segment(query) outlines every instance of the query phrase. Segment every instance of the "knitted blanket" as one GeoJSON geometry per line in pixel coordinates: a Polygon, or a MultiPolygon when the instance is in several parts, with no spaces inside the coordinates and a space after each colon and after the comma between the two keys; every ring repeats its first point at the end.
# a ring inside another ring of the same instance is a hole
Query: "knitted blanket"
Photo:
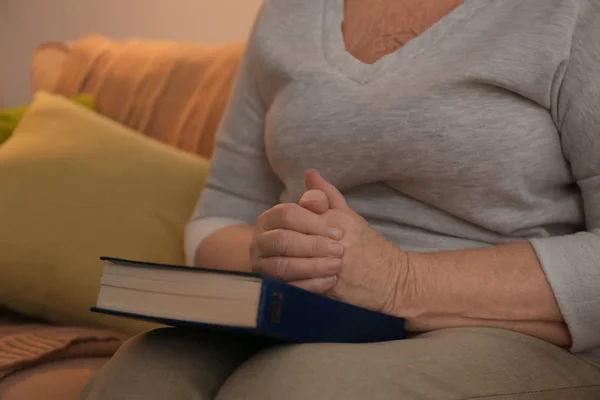
{"type": "MultiPolygon", "coordinates": [[[[94,366],[94,370],[99,367],[99,362],[104,363],[122,344],[127,337],[113,332],[102,330],[79,327],[64,327],[50,325],[9,312],[0,308],[0,398],[4,399],[21,397],[8,397],[11,393],[27,391],[27,398],[37,391],[36,399],[54,399],[46,385],[24,386],[26,379],[32,379],[32,374],[27,373],[41,366],[51,366],[43,372],[52,374],[52,368],[61,369],[61,364],[57,361],[66,360],[93,360],[87,363],[87,367],[94,366]],[[18,385],[18,390],[12,390],[18,385]]],[[[79,378],[76,370],[71,369],[70,374],[62,377],[62,389],[68,388],[72,383],[81,386],[85,382],[74,382],[79,378]],[[70,375],[74,378],[73,382],[69,382],[70,375]]],[[[79,367],[89,375],[94,371],[88,371],[83,364],[79,367]]],[[[34,377],[39,381],[40,374],[34,377]]]]}

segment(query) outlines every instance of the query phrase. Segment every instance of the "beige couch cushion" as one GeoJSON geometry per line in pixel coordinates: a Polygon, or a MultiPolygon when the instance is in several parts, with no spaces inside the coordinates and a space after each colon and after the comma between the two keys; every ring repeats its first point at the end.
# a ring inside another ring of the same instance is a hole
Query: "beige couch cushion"
{"type": "Polygon", "coordinates": [[[94,95],[98,112],[162,142],[208,158],[212,153],[215,137],[221,117],[226,106],[244,44],[234,44],[210,47],[196,44],[163,41],[131,40],[113,41],[101,36],[88,36],[69,44],[48,43],[40,47],[34,59],[33,71],[35,87],[70,97],[77,93],[89,93],[94,95]]]}

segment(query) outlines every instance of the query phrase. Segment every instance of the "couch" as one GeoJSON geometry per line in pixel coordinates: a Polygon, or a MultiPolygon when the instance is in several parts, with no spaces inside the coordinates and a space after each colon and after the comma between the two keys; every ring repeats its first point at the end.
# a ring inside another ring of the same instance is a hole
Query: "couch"
{"type": "Polygon", "coordinates": [[[0,397],[4,400],[74,400],[91,375],[102,366],[126,339],[132,335],[156,327],[149,324],[96,315],[90,312],[98,289],[101,264],[97,256],[112,255],[175,263],[183,262],[182,245],[183,227],[202,188],[220,119],[226,105],[244,43],[216,46],[131,39],[117,42],[101,36],[87,36],[73,42],[48,42],[38,48],[32,62],[32,81],[36,99],[11,138],[0,149],[0,183],[10,195],[0,198],[0,287],[0,397]],[[63,100],[86,92],[93,97],[95,111],[84,110],[63,100]]]}

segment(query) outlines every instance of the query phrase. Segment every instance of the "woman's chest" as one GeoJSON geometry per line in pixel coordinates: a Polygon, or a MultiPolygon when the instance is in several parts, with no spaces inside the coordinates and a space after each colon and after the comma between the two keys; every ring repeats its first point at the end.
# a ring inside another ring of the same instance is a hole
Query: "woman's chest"
{"type": "Polygon", "coordinates": [[[316,168],[342,190],[378,182],[386,182],[407,194],[447,192],[462,187],[479,190],[489,189],[514,179],[537,181],[551,180],[563,175],[565,166],[557,128],[548,109],[516,93],[494,87],[458,80],[441,83],[432,77],[431,81],[390,79],[368,87],[348,87],[336,82],[306,84],[296,88],[292,86],[273,104],[268,113],[265,143],[268,156],[274,170],[286,184],[291,201],[302,193],[303,176],[308,169],[316,168]]]}

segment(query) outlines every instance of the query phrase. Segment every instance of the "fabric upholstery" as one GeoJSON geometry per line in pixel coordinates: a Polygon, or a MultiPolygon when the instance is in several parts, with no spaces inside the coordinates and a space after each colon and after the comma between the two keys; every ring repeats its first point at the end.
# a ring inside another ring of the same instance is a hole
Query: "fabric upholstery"
{"type": "Polygon", "coordinates": [[[144,134],[165,143],[207,158],[211,156],[220,120],[228,101],[230,91],[244,47],[242,43],[217,46],[207,46],[196,44],[164,41],[132,40],[113,41],[101,36],[87,36],[70,44],[67,53],[52,54],[48,46],[39,49],[45,56],[36,58],[34,71],[44,71],[38,64],[50,58],[60,67],[60,72],[54,85],[45,81],[41,72],[40,85],[51,88],[54,93],[71,96],[77,93],[88,93],[93,95],[99,112],[144,134]]]}

